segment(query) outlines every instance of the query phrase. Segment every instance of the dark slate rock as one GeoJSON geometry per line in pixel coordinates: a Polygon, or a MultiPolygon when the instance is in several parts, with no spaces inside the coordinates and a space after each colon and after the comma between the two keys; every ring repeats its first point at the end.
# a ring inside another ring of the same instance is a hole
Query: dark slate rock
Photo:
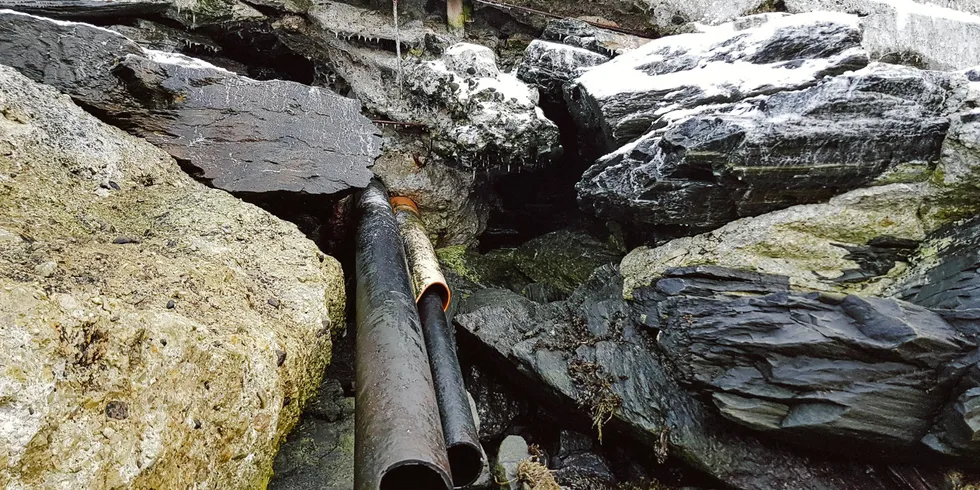
{"type": "Polygon", "coordinates": [[[584,49],[609,57],[618,55],[641,46],[650,40],[648,39],[600,28],[574,18],[550,19],[540,37],[544,40],[584,49]]]}
{"type": "Polygon", "coordinates": [[[577,185],[581,205],[600,216],[618,220],[635,229],[659,225],[684,225],[695,230],[713,228],[742,217],[757,215],[798,204],[819,202],[842,192],[869,185],[881,174],[902,164],[932,164],[938,160],[949,119],[943,115],[947,98],[960,80],[940,72],[926,72],[898,66],[879,65],[828,80],[805,90],[785,92],[700,111],[655,131],[603,158],[588,170],[577,185]]]}
{"type": "Polygon", "coordinates": [[[777,432],[783,437],[813,447],[836,448],[843,440],[851,450],[902,448],[915,449],[932,424],[932,416],[945,403],[959,373],[947,367],[970,353],[976,347],[934,312],[899,300],[821,294],[778,293],[759,297],[689,295],[675,287],[657,303],[657,316],[662,319],[658,343],[681,379],[708,395],[726,418],[757,430],[777,432]]]}
{"type": "Polygon", "coordinates": [[[211,54],[218,54],[223,48],[206,35],[173,28],[166,25],[142,19],[137,19],[130,25],[120,25],[112,26],[111,29],[134,41],[142,47],[154,50],[168,52],[201,52],[211,54]]]}
{"type": "Polygon", "coordinates": [[[921,259],[913,268],[904,284],[899,287],[899,297],[916,304],[945,312],[959,312],[959,317],[966,318],[969,313],[980,314],[980,218],[976,218],[968,222],[958,225],[953,225],[936,233],[923,244],[920,253],[921,259]]]}
{"type": "MultiPolygon", "coordinates": [[[[931,448],[941,453],[953,456],[966,454],[975,455],[980,451],[980,367],[974,361],[953,392],[958,395],[945,406],[937,419],[936,424],[930,432],[923,438],[923,442],[931,448]]],[[[972,360],[976,361],[979,356],[975,355],[972,360]]]]}
{"type": "Polygon", "coordinates": [[[549,101],[562,102],[562,88],[564,84],[569,82],[581,75],[584,71],[608,61],[610,57],[580,48],[541,40],[534,40],[529,44],[524,53],[524,57],[517,69],[517,77],[527,83],[538,88],[549,101]]]}
{"type": "Polygon", "coordinates": [[[0,8],[7,8],[29,13],[59,17],[74,18],[92,18],[149,15],[162,13],[174,4],[174,0],[0,0],[0,8]]]}
{"type": "Polygon", "coordinates": [[[34,80],[54,86],[109,121],[165,149],[177,159],[200,169],[198,177],[211,181],[213,186],[232,192],[290,191],[311,194],[334,194],[366,186],[372,174],[369,168],[380,151],[379,132],[360,112],[360,104],[329,91],[286,81],[254,81],[184,56],[145,50],[118,33],[84,24],[61,22],[10,12],[0,14],[0,63],[10,65],[34,80]]]}
{"type": "MultiPolygon", "coordinates": [[[[574,293],[568,301],[538,305],[510,291],[478,290],[466,299],[455,319],[461,336],[479,342],[503,364],[513,364],[533,382],[565,399],[564,406],[576,401],[589,418],[595,415],[593,402],[605,399],[614,410],[605,430],[621,431],[648,446],[652,452],[676,457],[734,487],[749,489],[793,488],[832,489],[944,489],[945,481],[941,472],[927,469],[866,463],[854,459],[834,460],[795,451],[782,443],[760,438],[736,428],[719,415],[716,409],[693,396],[674,379],[650,332],[659,321],[656,312],[663,293],[645,290],[651,297],[633,305],[622,299],[622,280],[613,266],[599,268],[588,283],[574,293]]],[[[682,290],[710,296],[710,283],[724,283],[720,291],[755,295],[760,287],[756,276],[711,267],[674,271],[674,277],[696,277],[702,283],[682,290]]],[[[785,281],[772,280],[773,287],[785,287],[785,281]]]]}
{"type": "Polygon", "coordinates": [[[668,113],[724,102],[734,102],[749,97],[808,87],[825,77],[860,68],[867,64],[867,55],[860,45],[861,33],[856,17],[827,13],[773,17],[761,26],[742,31],[730,24],[712,29],[705,33],[671,36],[655,40],[586,73],[566,88],[566,97],[572,116],[584,134],[594,138],[590,148],[595,156],[610,152],[653,129],[664,126],[671,118],[668,113]]]}

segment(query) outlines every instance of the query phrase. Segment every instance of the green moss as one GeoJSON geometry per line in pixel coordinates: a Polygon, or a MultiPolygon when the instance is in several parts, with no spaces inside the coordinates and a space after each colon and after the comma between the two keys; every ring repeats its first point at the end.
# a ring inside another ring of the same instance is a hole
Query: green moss
{"type": "Polygon", "coordinates": [[[927,181],[934,177],[934,170],[929,164],[919,163],[900,163],[877,177],[872,183],[872,185],[883,185],[901,183],[917,183],[927,181]]]}

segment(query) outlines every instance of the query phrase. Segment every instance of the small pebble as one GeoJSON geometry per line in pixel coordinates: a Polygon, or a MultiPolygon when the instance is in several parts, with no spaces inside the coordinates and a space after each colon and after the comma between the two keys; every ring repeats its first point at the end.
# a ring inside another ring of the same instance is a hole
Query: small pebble
{"type": "Polygon", "coordinates": [[[279,308],[280,306],[280,301],[275,298],[271,298],[267,300],[267,303],[271,306],[275,308],[279,308]]]}
{"type": "Polygon", "coordinates": [[[140,241],[132,238],[124,237],[117,237],[111,242],[114,244],[138,244],[141,242],[140,241]]]}
{"type": "Polygon", "coordinates": [[[120,401],[110,401],[107,405],[105,411],[107,417],[119,420],[124,420],[128,418],[128,404],[120,401]]]}
{"type": "Polygon", "coordinates": [[[113,190],[117,190],[117,191],[121,189],[119,185],[115,182],[113,181],[109,181],[108,183],[109,187],[113,189],[113,190]]]}
{"type": "Polygon", "coordinates": [[[166,307],[168,309],[174,309],[176,305],[175,301],[171,299],[167,302],[166,307]]]}
{"type": "Polygon", "coordinates": [[[34,268],[35,273],[43,277],[50,277],[54,275],[57,269],[57,262],[50,261],[40,264],[34,268]]]}
{"type": "Polygon", "coordinates": [[[117,314],[110,316],[110,321],[112,322],[116,322],[120,320],[120,316],[117,314]]]}
{"type": "Polygon", "coordinates": [[[277,367],[282,365],[286,359],[287,354],[286,352],[281,350],[277,350],[276,352],[277,358],[277,367]]]}

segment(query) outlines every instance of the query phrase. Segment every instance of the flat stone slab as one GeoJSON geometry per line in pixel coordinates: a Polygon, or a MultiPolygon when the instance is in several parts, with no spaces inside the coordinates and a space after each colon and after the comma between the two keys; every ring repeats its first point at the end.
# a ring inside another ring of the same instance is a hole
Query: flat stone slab
{"type": "Polygon", "coordinates": [[[117,32],[85,24],[52,20],[7,10],[0,12],[0,63],[12,66],[36,81],[56,87],[105,119],[164,149],[188,167],[200,169],[195,176],[229,192],[261,192],[284,191],[312,194],[335,194],[366,186],[372,175],[370,168],[380,151],[380,133],[370,120],[360,114],[360,103],[324,89],[281,80],[256,81],[185,56],[143,49],[117,32]]]}

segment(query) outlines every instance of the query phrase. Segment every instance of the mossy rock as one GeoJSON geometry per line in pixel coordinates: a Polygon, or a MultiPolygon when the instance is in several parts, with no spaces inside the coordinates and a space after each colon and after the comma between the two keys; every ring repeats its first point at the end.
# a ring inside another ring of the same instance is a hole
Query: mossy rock
{"type": "Polygon", "coordinates": [[[294,227],[223,192],[205,187],[183,174],[174,160],[157,148],[98,121],[73,104],[69,98],[0,65],[0,365],[19,368],[0,372],[0,394],[8,422],[0,426],[0,488],[265,488],[278,445],[298,419],[300,408],[314,393],[330,356],[332,327],[344,324],[344,281],[338,261],[324,255],[294,227]]]}

